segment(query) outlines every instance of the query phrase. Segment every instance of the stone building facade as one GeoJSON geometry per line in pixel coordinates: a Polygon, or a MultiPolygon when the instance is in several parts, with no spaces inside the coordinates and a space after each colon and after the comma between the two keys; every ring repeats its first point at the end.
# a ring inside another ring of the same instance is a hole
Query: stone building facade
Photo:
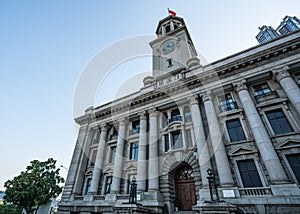
{"type": "Polygon", "coordinates": [[[92,213],[172,213],[176,210],[201,213],[205,204],[210,198],[209,183],[207,177],[207,170],[212,169],[215,176],[219,195],[226,203],[236,207],[242,213],[299,213],[300,195],[300,70],[300,30],[291,33],[219,60],[208,65],[202,65],[183,19],[179,17],[168,16],[159,22],[156,32],[157,38],[150,42],[153,53],[153,75],[144,78],[144,86],[137,92],[98,107],[89,107],[82,116],[74,119],[80,126],[77,140],[58,212],[63,214],[92,213]],[[132,177],[137,178],[137,205],[128,204],[130,185],[132,177]]]}

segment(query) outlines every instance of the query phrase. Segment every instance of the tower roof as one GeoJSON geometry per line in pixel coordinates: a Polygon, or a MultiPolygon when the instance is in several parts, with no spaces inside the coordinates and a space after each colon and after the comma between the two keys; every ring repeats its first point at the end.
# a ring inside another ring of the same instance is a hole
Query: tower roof
{"type": "Polygon", "coordinates": [[[171,22],[172,21],[173,21],[180,24],[180,26],[186,25],[185,24],[184,19],[180,17],[176,16],[175,16],[170,15],[166,17],[159,21],[156,31],[156,34],[159,35],[161,34],[162,26],[163,26],[171,22]]]}

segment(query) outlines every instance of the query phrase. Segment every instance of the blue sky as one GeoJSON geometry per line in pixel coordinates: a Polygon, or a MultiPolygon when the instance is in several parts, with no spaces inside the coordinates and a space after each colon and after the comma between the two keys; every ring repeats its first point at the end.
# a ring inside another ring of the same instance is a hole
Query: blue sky
{"type": "MultiPolygon", "coordinates": [[[[136,0],[120,1],[90,0],[86,1],[72,0],[52,0],[46,1],[30,0],[24,1],[0,0],[0,24],[1,28],[0,45],[0,77],[1,101],[0,110],[1,114],[0,135],[1,148],[0,185],[1,190],[5,181],[20,173],[33,159],[45,160],[50,156],[58,160],[58,165],[69,167],[71,157],[77,135],[77,126],[74,121],[73,104],[74,92],[81,74],[88,62],[100,51],[119,40],[140,35],[154,34],[158,21],[166,16],[168,7],[176,11],[177,15],[184,18],[197,50],[210,62],[214,61],[258,44],[255,39],[259,26],[266,25],[277,27],[285,15],[300,16],[299,12],[300,4],[299,0],[232,1],[202,1],[196,0],[184,1],[180,0],[166,1],[161,0],[145,1],[136,0]]],[[[134,63],[129,63],[116,69],[115,73],[119,74],[117,81],[113,81],[115,77],[108,78],[102,87],[104,91],[110,91],[113,97],[119,85],[135,72],[152,70],[149,60],[138,60],[134,63]]],[[[101,93],[95,101],[95,106],[110,98],[101,99],[101,93]]],[[[66,171],[62,168],[62,175],[66,177],[66,171]]]]}

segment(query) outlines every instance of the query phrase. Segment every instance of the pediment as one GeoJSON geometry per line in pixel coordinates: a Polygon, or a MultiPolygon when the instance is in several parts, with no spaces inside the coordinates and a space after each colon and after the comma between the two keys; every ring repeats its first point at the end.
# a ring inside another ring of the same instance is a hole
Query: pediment
{"type": "Polygon", "coordinates": [[[131,164],[132,165],[129,165],[126,169],[126,171],[136,170],[137,169],[136,166],[135,166],[131,164]]]}
{"type": "Polygon", "coordinates": [[[258,151],[255,149],[242,147],[238,147],[240,148],[237,148],[230,153],[229,156],[235,156],[248,154],[255,153],[258,151]]]}
{"type": "Polygon", "coordinates": [[[110,167],[109,167],[102,172],[108,174],[113,173],[113,169],[110,167]]]}
{"type": "Polygon", "coordinates": [[[278,145],[276,148],[277,149],[287,149],[291,148],[300,147],[300,140],[296,140],[288,139],[278,145]]]}
{"type": "Polygon", "coordinates": [[[93,173],[93,168],[88,168],[86,172],[85,171],[85,175],[92,175],[93,173]]]}

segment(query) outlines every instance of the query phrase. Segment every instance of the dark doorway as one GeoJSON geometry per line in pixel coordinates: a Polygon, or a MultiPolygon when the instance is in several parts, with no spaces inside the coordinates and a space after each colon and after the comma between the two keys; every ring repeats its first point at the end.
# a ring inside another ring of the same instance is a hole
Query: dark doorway
{"type": "Polygon", "coordinates": [[[191,167],[188,164],[184,163],[186,164],[181,164],[175,171],[174,175],[175,189],[176,198],[175,203],[175,207],[177,206],[180,210],[184,211],[185,210],[192,210],[192,206],[196,204],[196,198],[195,185],[193,171],[191,167]]]}

